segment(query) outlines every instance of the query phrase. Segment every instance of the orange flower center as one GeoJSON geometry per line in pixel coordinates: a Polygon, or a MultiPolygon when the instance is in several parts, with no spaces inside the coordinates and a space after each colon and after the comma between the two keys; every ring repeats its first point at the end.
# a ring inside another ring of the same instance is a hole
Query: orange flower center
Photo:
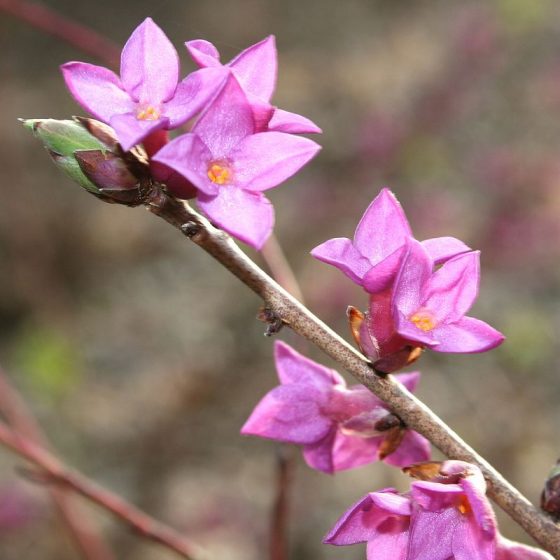
{"type": "Polygon", "coordinates": [[[222,162],[211,162],[208,167],[207,175],[210,180],[215,183],[219,185],[224,185],[230,183],[232,179],[232,171],[230,167],[226,163],[222,162]]]}
{"type": "Polygon", "coordinates": [[[154,121],[159,119],[161,115],[160,109],[151,105],[140,106],[135,117],[139,120],[143,120],[154,121]]]}
{"type": "Polygon", "coordinates": [[[419,310],[410,317],[410,321],[419,329],[425,332],[433,330],[436,326],[436,321],[433,315],[430,311],[426,310],[419,310]]]}

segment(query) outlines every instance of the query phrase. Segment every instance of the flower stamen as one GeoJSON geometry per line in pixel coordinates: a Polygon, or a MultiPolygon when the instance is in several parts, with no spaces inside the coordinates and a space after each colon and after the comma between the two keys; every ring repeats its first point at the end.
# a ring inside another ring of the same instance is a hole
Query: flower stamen
{"type": "Polygon", "coordinates": [[[210,180],[214,183],[221,185],[229,184],[232,179],[232,171],[230,167],[222,162],[211,162],[208,167],[207,175],[210,180]]]}
{"type": "Polygon", "coordinates": [[[435,318],[431,312],[427,310],[419,310],[410,317],[410,321],[419,329],[425,332],[429,332],[435,328],[437,324],[435,318]]]}
{"type": "Polygon", "coordinates": [[[136,116],[137,120],[143,120],[154,121],[159,119],[161,115],[161,111],[158,108],[151,105],[147,105],[145,106],[141,106],[138,110],[136,116]]]}

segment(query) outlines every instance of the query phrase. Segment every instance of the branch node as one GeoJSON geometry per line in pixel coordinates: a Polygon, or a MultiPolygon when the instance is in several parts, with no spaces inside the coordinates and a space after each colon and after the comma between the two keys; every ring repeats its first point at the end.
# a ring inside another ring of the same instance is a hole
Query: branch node
{"type": "Polygon", "coordinates": [[[257,315],[257,319],[263,322],[267,323],[267,327],[264,333],[265,336],[270,337],[280,332],[284,325],[286,324],[279,314],[275,312],[275,311],[268,307],[261,307],[257,315]]]}
{"type": "Polygon", "coordinates": [[[189,221],[182,224],[180,228],[184,235],[189,238],[192,238],[198,234],[201,230],[201,225],[194,221],[189,221]]]}

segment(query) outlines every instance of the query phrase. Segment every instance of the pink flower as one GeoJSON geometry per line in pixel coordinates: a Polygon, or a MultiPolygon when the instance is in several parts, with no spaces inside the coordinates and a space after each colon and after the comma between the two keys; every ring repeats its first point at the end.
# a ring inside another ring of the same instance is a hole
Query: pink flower
{"type": "Polygon", "coordinates": [[[478,293],[480,275],[479,264],[479,251],[473,251],[459,255],[447,261],[433,273],[434,264],[425,248],[417,241],[410,239],[407,245],[407,251],[392,289],[392,303],[396,332],[405,339],[440,352],[460,352],[469,353],[486,351],[495,347],[503,342],[504,336],[483,321],[466,316],[478,293]]]}
{"type": "Polygon", "coordinates": [[[61,67],[67,86],[78,103],[98,119],[113,127],[124,150],[128,150],[155,131],[176,128],[194,116],[215,93],[225,76],[215,69],[207,69],[195,72],[179,83],[179,62],[177,52],[164,33],[151,19],[147,18],[132,34],[123,48],[121,59],[121,74],[120,78],[109,69],[81,62],[68,62],[61,67]]]}
{"type": "Polygon", "coordinates": [[[197,202],[202,211],[216,224],[229,233],[259,250],[272,231],[274,220],[274,209],[262,192],[274,187],[294,174],[317,153],[320,147],[311,140],[280,132],[256,132],[256,123],[252,107],[234,75],[230,75],[222,89],[199,119],[190,133],[180,136],[163,147],[154,157],[154,161],[162,163],[180,173],[198,189],[197,202]]]}
{"type": "Polygon", "coordinates": [[[553,560],[550,555],[540,550],[509,541],[499,534],[493,510],[485,495],[486,485],[481,472],[476,466],[459,461],[447,461],[440,464],[439,473],[427,480],[412,482],[410,494],[399,495],[394,489],[387,489],[369,494],[352,506],[342,517],[325,538],[324,543],[342,546],[367,541],[367,560],[553,560]]]}
{"type": "MultiPolygon", "coordinates": [[[[281,384],[266,395],[257,406],[243,427],[240,433],[302,445],[305,461],[313,468],[328,473],[354,468],[382,459],[389,464],[401,466],[429,459],[430,451],[428,441],[412,431],[405,429],[399,419],[388,411],[385,404],[360,385],[348,387],[342,377],[335,371],[324,367],[304,357],[282,342],[277,342],[275,346],[275,357],[278,374],[281,384]]],[[[420,377],[418,372],[396,376],[408,389],[413,391],[420,377]]]]}
{"type": "Polygon", "coordinates": [[[220,68],[234,75],[245,92],[255,111],[256,120],[260,131],[271,130],[290,133],[320,133],[321,129],[308,119],[302,116],[270,106],[269,103],[275,88],[277,76],[277,54],[274,36],[270,36],[246,49],[225,65],[221,65],[219,52],[213,44],[204,40],[187,41],[186,46],[193,59],[200,68],[220,68]]]}
{"type": "MultiPolygon", "coordinates": [[[[327,241],[312,250],[312,256],[338,268],[356,283],[370,293],[380,292],[390,286],[398,269],[404,253],[407,239],[412,237],[412,232],[401,206],[391,191],[385,187],[370,205],[359,222],[353,240],[345,238],[335,238],[327,241]]],[[[452,237],[441,237],[426,240],[421,243],[437,265],[454,256],[470,249],[463,242],[452,237]]]]}

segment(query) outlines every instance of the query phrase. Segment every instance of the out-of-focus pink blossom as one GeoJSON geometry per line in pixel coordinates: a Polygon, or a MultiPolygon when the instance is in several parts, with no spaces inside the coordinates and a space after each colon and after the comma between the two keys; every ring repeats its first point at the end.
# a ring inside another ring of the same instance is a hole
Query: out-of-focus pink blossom
{"type": "MultiPolygon", "coordinates": [[[[429,442],[415,432],[405,429],[398,418],[388,411],[385,404],[364,387],[360,385],[348,387],[342,377],[335,371],[324,367],[303,356],[282,342],[277,342],[275,348],[276,367],[281,384],[266,395],[257,406],[241,430],[242,433],[302,445],[305,460],[311,467],[324,472],[331,473],[356,467],[381,459],[390,464],[401,466],[428,459],[430,454],[429,442]]],[[[395,377],[412,391],[418,382],[420,374],[416,371],[395,377]]]]}

